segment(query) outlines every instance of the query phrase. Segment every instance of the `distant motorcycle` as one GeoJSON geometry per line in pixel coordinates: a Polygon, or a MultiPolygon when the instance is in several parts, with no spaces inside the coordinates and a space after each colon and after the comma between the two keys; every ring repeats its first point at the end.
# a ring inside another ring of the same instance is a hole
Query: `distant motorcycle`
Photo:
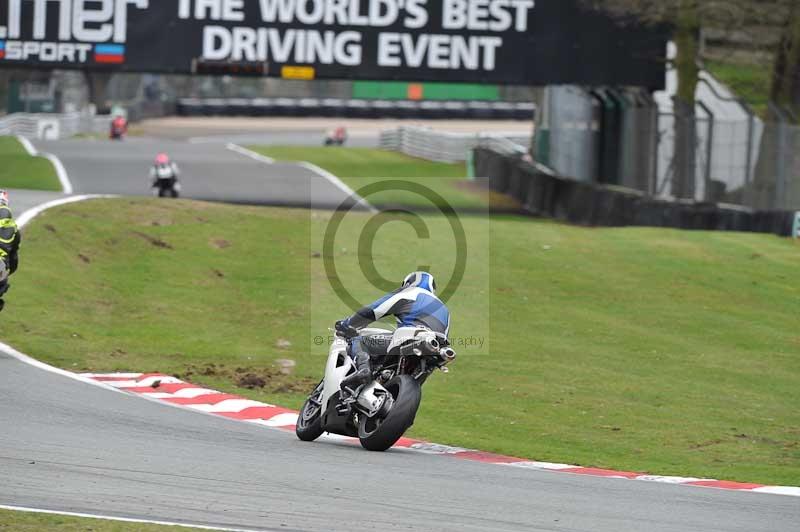
{"type": "Polygon", "coordinates": [[[123,140],[127,133],[128,126],[127,121],[124,117],[118,116],[113,119],[111,123],[110,132],[109,136],[111,140],[123,140]]]}
{"type": "Polygon", "coordinates": [[[342,146],[346,143],[347,139],[347,133],[345,127],[339,127],[329,132],[328,133],[325,140],[325,146],[342,146]]]}
{"type": "Polygon", "coordinates": [[[150,169],[150,176],[155,195],[161,197],[178,198],[180,194],[181,188],[178,178],[180,171],[176,163],[172,162],[167,155],[162,153],[157,156],[154,166],[150,169]]]}
{"type": "Polygon", "coordinates": [[[448,372],[447,365],[455,359],[457,353],[450,348],[446,337],[423,328],[404,327],[394,332],[373,327],[349,334],[338,333],[330,349],[324,377],[303,405],[296,424],[296,434],[301,441],[313,441],[325,432],[358,438],[365,450],[385,451],[397,442],[413,423],[421,400],[421,386],[436,369],[448,372]],[[387,335],[392,338],[387,355],[381,360],[373,360],[373,380],[342,396],[339,385],[348,375],[356,371],[355,364],[347,353],[348,343],[358,334],[362,336],[387,335]]]}

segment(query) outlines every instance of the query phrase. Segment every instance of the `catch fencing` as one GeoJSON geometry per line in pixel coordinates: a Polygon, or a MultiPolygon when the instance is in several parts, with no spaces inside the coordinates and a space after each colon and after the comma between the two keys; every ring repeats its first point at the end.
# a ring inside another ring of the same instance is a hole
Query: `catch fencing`
{"type": "Polygon", "coordinates": [[[471,156],[471,151],[478,147],[490,148],[503,153],[514,154],[521,154],[527,152],[532,133],[508,132],[458,133],[437,131],[432,129],[419,127],[401,127],[395,129],[383,131],[380,136],[380,145],[382,149],[397,151],[411,156],[438,162],[446,162],[450,163],[467,161],[471,156]]]}
{"type": "Polygon", "coordinates": [[[745,202],[755,208],[766,208],[800,210],[800,127],[781,120],[781,122],[769,122],[764,125],[758,148],[759,156],[755,162],[752,178],[745,189],[745,202]]]}
{"type": "MultiPolygon", "coordinates": [[[[701,202],[734,204],[760,210],[800,210],[800,125],[793,123],[790,117],[773,108],[764,121],[745,104],[734,98],[722,96],[714,103],[699,101],[692,113],[665,110],[642,91],[564,87],[552,92],[546,104],[549,115],[536,144],[535,157],[565,175],[586,183],[617,185],[639,191],[650,197],[667,200],[678,199],[701,202]]],[[[712,92],[711,81],[704,80],[712,92]]]]}
{"type": "Polygon", "coordinates": [[[61,138],[67,138],[81,134],[107,134],[110,128],[111,116],[97,116],[86,113],[75,112],[62,114],[36,113],[15,113],[0,117],[0,135],[20,135],[31,138],[55,140],[61,138]]]}
{"type": "Polygon", "coordinates": [[[699,114],[689,117],[664,114],[659,116],[658,159],[656,165],[655,196],[693,199],[697,201],[729,203],[764,210],[800,210],[800,127],[784,121],[764,121],[752,115],[742,120],[720,120],[707,113],[704,117],[699,114]],[[693,145],[681,155],[676,135],[680,135],[686,143],[694,139],[693,145]]]}

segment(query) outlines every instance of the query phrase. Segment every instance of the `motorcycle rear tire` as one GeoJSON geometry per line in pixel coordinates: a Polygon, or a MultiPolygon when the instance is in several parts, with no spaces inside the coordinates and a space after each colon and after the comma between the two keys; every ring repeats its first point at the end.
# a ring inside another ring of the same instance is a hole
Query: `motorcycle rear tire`
{"type": "Polygon", "coordinates": [[[321,407],[317,407],[317,411],[315,415],[306,418],[305,414],[308,408],[312,406],[310,400],[315,395],[321,395],[322,387],[323,383],[321,381],[303,405],[299,413],[296,425],[296,435],[300,440],[310,442],[315,440],[321,436],[323,432],[322,425],[321,407]]]}
{"type": "Polygon", "coordinates": [[[394,401],[391,409],[384,419],[370,418],[364,415],[359,416],[359,440],[363,448],[372,451],[385,451],[393,446],[413,424],[418,409],[421,401],[421,386],[416,380],[407,375],[398,375],[383,386],[392,394],[394,401]]]}

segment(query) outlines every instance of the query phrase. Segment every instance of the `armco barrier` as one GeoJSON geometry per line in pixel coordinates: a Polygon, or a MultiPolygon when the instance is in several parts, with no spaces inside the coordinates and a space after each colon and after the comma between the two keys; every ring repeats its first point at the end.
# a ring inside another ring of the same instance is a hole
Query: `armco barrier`
{"type": "Polygon", "coordinates": [[[110,127],[111,119],[110,115],[101,115],[97,116],[89,114],[76,112],[64,114],[44,113],[31,114],[27,113],[13,113],[0,118],[0,135],[20,135],[31,138],[39,138],[41,131],[39,126],[41,121],[50,122],[54,121],[58,122],[58,138],[67,138],[80,134],[107,134],[110,127]]]}
{"type": "Polygon", "coordinates": [[[518,156],[500,153],[484,147],[474,149],[474,164],[478,181],[496,191],[513,197],[523,205],[524,210],[534,216],[549,217],[575,224],[591,226],[646,226],[701,230],[740,231],[770,233],[782,236],[791,236],[795,213],[786,211],[755,211],[742,207],[730,205],[661,200],[648,197],[638,191],[612,186],[591,184],[544,173],[518,156]]]}
{"type": "Polygon", "coordinates": [[[220,98],[185,98],[177,101],[177,114],[184,116],[311,116],[320,117],[375,118],[438,119],[480,119],[533,121],[535,104],[526,102],[462,101],[432,101],[347,99],[285,98],[224,99],[220,98]]]}
{"type": "Polygon", "coordinates": [[[500,152],[519,153],[524,153],[529,142],[530,133],[523,130],[519,131],[464,133],[446,132],[423,127],[411,126],[402,127],[381,131],[379,147],[386,150],[398,151],[414,157],[441,162],[459,162],[468,160],[470,153],[475,147],[484,146],[500,152]]]}

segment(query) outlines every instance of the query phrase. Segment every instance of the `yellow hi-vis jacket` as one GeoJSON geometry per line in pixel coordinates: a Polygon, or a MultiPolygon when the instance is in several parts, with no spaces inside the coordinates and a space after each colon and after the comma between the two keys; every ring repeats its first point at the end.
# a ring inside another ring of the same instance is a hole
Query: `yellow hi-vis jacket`
{"type": "Polygon", "coordinates": [[[14,273],[18,266],[18,254],[21,238],[21,234],[13,217],[11,210],[6,206],[0,206],[0,257],[6,264],[11,274],[14,273]]]}

